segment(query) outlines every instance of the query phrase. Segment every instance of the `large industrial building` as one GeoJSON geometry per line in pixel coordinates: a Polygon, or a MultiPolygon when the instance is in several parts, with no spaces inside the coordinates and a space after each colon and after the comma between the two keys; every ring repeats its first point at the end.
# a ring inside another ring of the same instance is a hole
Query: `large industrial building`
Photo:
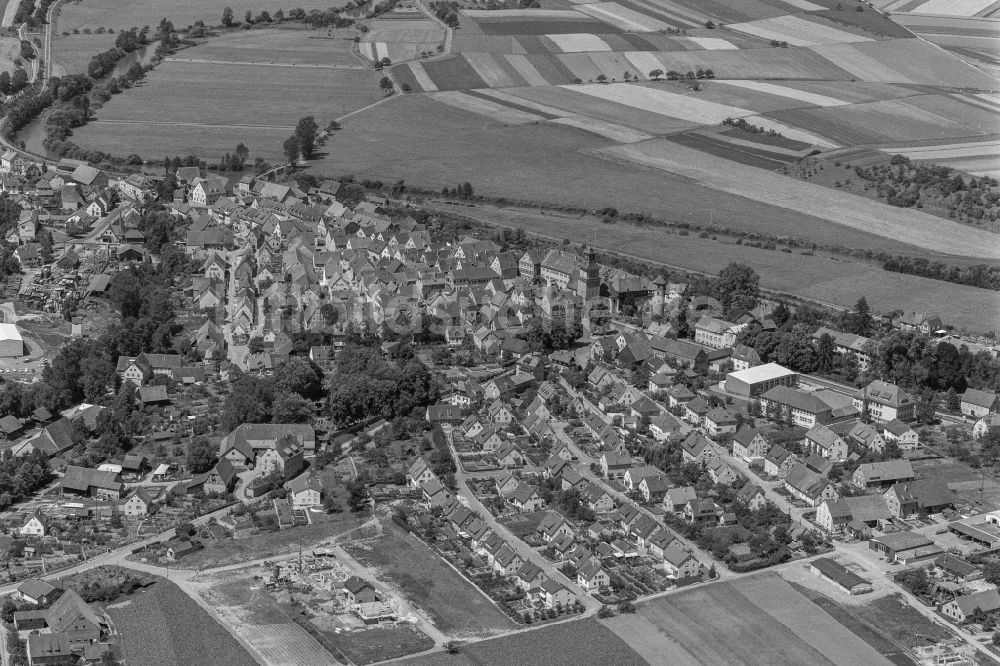
{"type": "Polygon", "coordinates": [[[0,326],[0,357],[19,357],[24,355],[24,342],[22,337],[16,326],[12,324],[1,323],[0,326]]]}
{"type": "Polygon", "coordinates": [[[798,374],[776,363],[769,363],[736,372],[728,373],[725,382],[725,389],[727,393],[747,399],[754,398],[776,386],[795,387],[797,383],[798,374]]]}

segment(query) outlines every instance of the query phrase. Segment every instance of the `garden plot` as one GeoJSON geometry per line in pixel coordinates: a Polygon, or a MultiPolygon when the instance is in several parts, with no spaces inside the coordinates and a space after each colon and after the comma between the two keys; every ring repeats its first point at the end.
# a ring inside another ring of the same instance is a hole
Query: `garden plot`
{"type": "Polygon", "coordinates": [[[635,32],[655,32],[669,29],[674,26],[637,11],[627,8],[615,2],[601,2],[592,4],[578,5],[578,9],[582,12],[623,30],[635,32]]]}
{"type": "Polygon", "coordinates": [[[431,98],[437,101],[462,110],[486,116],[501,123],[509,125],[515,125],[533,123],[545,120],[544,117],[515,109],[484,99],[456,91],[445,91],[447,92],[430,93],[431,98]]]}
{"type": "Polygon", "coordinates": [[[764,39],[785,42],[793,46],[814,46],[824,44],[838,44],[871,41],[870,38],[814,22],[797,16],[789,15],[743,23],[729,24],[728,28],[764,39]]]}
{"type": "Polygon", "coordinates": [[[598,51],[611,51],[611,47],[606,44],[600,37],[590,34],[579,33],[575,34],[554,34],[546,35],[547,38],[552,41],[561,52],[566,53],[574,53],[598,51]]]}
{"type": "Polygon", "coordinates": [[[769,83],[741,80],[731,80],[729,81],[719,81],[724,85],[734,86],[797,100],[807,104],[824,107],[833,106],[843,106],[851,103],[824,95],[798,90],[784,86],[769,83]]]}
{"type": "Polygon", "coordinates": [[[890,238],[936,252],[995,260],[1000,259],[1000,244],[996,243],[995,235],[916,210],[888,207],[878,202],[762,169],[753,168],[660,139],[645,142],[604,148],[589,153],[644,166],[691,178],[711,188],[863,231],[890,238]]]}

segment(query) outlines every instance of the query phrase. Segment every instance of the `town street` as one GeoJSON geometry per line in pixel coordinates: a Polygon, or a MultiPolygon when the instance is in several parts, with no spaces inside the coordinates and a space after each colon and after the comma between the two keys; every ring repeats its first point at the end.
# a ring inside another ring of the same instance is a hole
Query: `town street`
{"type": "Polygon", "coordinates": [[[449,432],[448,434],[450,450],[455,461],[457,470],[455,476],[458,489],[457,496],[466,507],[478,514],[489,527],[500,536],[526,561],[530,561],[538,566],[552,579],[566,586],[588,610],[596,610],[601,607],[600,603],[574,581],[568,582],[566,576],[559,571],[557,565],[548,561],[538,552],[512,533],[496,519],[468,487],[467,482],[470,475],[463,470],[449,432]]]}

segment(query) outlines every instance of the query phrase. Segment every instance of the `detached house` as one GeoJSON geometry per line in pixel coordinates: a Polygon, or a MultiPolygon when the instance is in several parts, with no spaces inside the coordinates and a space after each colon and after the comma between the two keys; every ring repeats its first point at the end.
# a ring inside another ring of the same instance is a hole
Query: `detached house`
{"type": "Polygon", "coordinates": [[[752,428],[748,425],[744,425],[734,436],[733,447],[733,453],[734,457],[749,461],[756,459],[762,459],[767,455],[770,445],[759,430],[752,428]]]}
{"type": "Polygon", "coordinates": [[[428,464],[422,457],[418,457],[411,465],[407,471],[406,476],[407,484],[413,488],[419,488],[431,481],[437,481],[435,473],[431,470],[428,464]]]}
{"type": "Polygon", "coordinates": [[[817,507],[825,500],[837,499],[839,494],[834,485],[827,479],[801,464],[797,464],[789,471],[784,480],[784,486],[792,496],[806,503],[812,507],[817,507]]]}

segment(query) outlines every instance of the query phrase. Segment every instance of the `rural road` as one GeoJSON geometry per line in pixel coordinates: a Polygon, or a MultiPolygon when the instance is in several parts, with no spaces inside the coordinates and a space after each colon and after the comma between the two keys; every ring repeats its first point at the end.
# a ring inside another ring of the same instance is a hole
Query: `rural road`
{"type": "MultiPolygon", "coordinates": [[[[35,82],[38,77],[38,69],[39,60],[37,48],[32,45],[32,49],[34,50],[36,57],[28,61],[29,63],[29,76],[28,83],[30,84],[35,82]]],[[[22,23],[18,29],[18,38],[23,42],[30,42],[27,32],[27,23],[22,23]]]]}
{"type": "Polygon", "coordinates": [[[171,126],[178,126],[202,128],[225,128],[248,129],[270,129],[295,130],[294,126],[267,125],[231,124],[220,124],[189,122],[159,121],[129,120],[97,119],[90,122],[94,123],[132,125],[171,126]]]}
{"type": "Polygon", "coordinates": [[[13,22],[19,7],[19,2],[8,2],[5,8],[2,20],[0,23],[0,27],[9,28],[13,26],[13,22]]]}

